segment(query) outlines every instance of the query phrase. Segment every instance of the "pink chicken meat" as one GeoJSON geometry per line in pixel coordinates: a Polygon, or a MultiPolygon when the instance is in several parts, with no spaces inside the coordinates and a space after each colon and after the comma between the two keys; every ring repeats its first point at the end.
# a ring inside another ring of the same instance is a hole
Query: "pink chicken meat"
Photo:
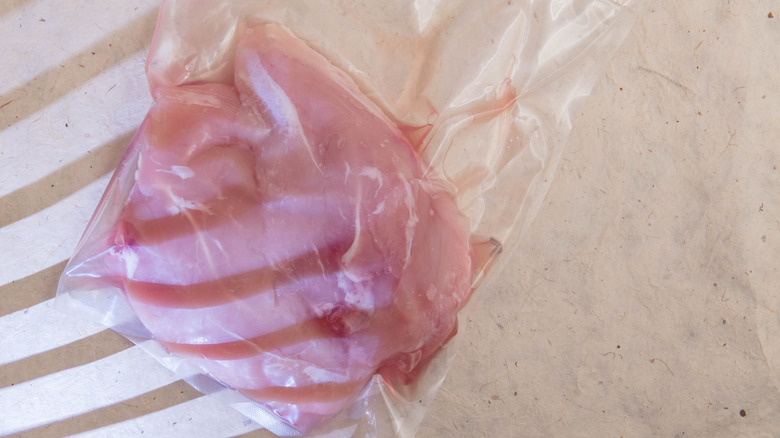
{"type": "Polygon", "coordinates": [[[394,124],[341,71],[278,25],[266,25],[248,29],[239,40],[234,61],[234,82],[159,87],[155,105],[134,140],[140,152],[132,188],[111,237],[106,266],[113,265],[130,306],[149,332],[172,354],[185,356],[212,377],[266,406],[298,430],[310,430],[341,411],[377,372],[394,381],[409,381],[456,331],[456,314],[469,297],[472,268],[468,229],[451,196],[423,175],[423,163],[394,124]]]}

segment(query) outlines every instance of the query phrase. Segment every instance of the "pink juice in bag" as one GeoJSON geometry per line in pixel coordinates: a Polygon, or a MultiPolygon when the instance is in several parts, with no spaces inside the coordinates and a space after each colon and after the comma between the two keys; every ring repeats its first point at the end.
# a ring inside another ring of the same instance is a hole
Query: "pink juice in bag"
{"type": "MultiPolygon", "coordinates": [[[[376,372],[409,379],[456,331],[456,314],[470,296],[472,271],[468,229],[450,194],[423,176],[422,162],[393,123],[342,73],[280,26],[265,25],[248,29],[237,45],[234,84],[211,83],[159,87],[155,104],[135,138],[138,157],[126,204],[90,265],[101,262],[105,269],[89,274],[116,278],[135,315],[168,352],[188,358],[202,371],[264,405],[298,429],[308,430],[340,411],[376,372]]],[[[68,275],[79,276],[78,267],[68,275]]]]}

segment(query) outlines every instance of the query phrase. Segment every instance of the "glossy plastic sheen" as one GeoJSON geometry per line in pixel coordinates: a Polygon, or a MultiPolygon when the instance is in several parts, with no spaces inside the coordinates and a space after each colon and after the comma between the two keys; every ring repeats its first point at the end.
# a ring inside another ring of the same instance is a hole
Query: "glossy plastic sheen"
{"type": "Polygon", "coordinates": [[[350,429],[354,435],[406,435],[414,431],[447,366],[446,356],[437,355],[456,330],[456,316],[501,248],[514,245],[543,197],[578,100],[587,95],[596,73],[625,30],[624,5],[607,1],[431,2],[360,4],[227,1],[210,3],[170,0],[163,3],[146,70],[155,103],[131,143],[61,280],[58,296],[59,307],[98,320],[134,339],[155,339],[163,349],[152,354],[184,376],[201,371],[236,391],[236,408],[277,432],[266,415],[245,409],[247,398],[300,431],[350,429]]]}

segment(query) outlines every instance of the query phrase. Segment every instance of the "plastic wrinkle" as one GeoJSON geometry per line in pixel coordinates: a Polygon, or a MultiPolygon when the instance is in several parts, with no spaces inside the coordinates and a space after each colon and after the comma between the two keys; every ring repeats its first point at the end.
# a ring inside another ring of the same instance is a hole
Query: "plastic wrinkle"
{"type": "Polygon", "coordinates": [[[587,96],[597,71],[628,29],[620,20],[626,5],[604,1],[447,1],[389,2],[382,8],[362,3],[345,12],[342,2],[284,2],[164,0],[145,68],[154,104],[129,145],[61,279],[57,296],[58,309],[98,321],[127,336],[195,387],[227,403],[276,434],[293,435],[412,436],[448,369],[453,352],[447,343],[458,331],[457,315],[474,292],[485,286],[505,252],[514,247],[543,199],[570,126],[576,96],[587,96]]]}
{"type": "Polygon", "coordinates": [[[377,118],[369,101],[319,56],[278,26],[268,25],[248,29],[237,49],[235,90],[215,83],[160,89],[156,105],[149,115],[133,187],[108,240],[115,244],[102,250],[108,269],[101,275],[122,277],[124,294],[141,322],[170,353],[191,357],[204,372],[253,399],[265,404],[296,428],[308,431],[339,412],[378,369],[397,367],[398,374],[410,373],[441,346],[454,330],[456,313],[469,296],[471,267],[467,230],[449,195],[421,189],[421,160],[386,118],[377,118]],[[347,140],[335,148],[321,141],[332,137],[334,125],[347,140]],[[446,297],[433,301],[423,292],[430,289],[449,291],[446,297]],[[386,142],[385,148],[367,148],[373,136],[386,142]],[[344,180],[341,170],[346,161],[353,170],[344,180]],[[415,367],[401,358],[413,351],[415,367]],[[314,83],[305,96],[296,92],[314,83]],[[248,125],[260,126],[260,133],[252,132],[248,125]],[[417,210],[439,212],[420,216],[417,210]],[[426,269],[432,262],[439,270],[426,269]]]}

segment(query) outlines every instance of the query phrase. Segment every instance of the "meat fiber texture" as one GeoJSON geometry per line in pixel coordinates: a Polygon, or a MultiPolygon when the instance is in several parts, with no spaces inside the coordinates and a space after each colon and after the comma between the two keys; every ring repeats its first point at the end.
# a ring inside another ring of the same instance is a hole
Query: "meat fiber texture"
{"type": "Polygon", "coordinates": [[[233,83],[203,83],[157,87],[155,104],[130,145],[139,159],[117,171],[126,173],[121,207],[99,243],[89,250],[89,259],[66,275],[77,276],[80,269],[119,287],[138,320],[170,354],[185,358],[209,376],[262,404],[296,429],[307,431],[320,426],[354,400],[375,373],[395,382],[411,382],[456,330],[456,314],[471,294],[472,266],[468,228],[450,193],[424,174],[424,164],[397,127],[358,88],[349,77],[280,26],[268,24],[247,29],[240,38],[235,53],[233,83]]]}

